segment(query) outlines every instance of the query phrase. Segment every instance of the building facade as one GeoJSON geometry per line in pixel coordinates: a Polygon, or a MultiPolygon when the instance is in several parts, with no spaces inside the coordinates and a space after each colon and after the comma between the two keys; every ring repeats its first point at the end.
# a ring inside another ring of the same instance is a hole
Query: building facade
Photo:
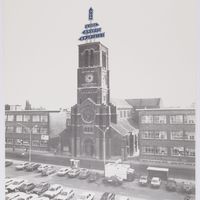
{"type": "MultiPolygon", "coordinates": [[[[99,42],[92,42],[80,45],[79,46],[79,62],[78,73],[77,104],[71,108],[71,124],[72,156],[82,156],[103,159],[104,150],[107,158],[124,155],[127,153],[127,135],[133,134],[134,135],[138,134],[137,130],[132,126],[128,120],[122,121],[118,120],[117,115],[117,107],[111,103],[110,98],[109,72],[108,61],[108,48],[103,45],[99,42]]],[[[135,153],[138,149],[134,147],[135,153]]]]}
{"type": "Polygon", "coordinates": [[[29,110],[15,109],[11,109],[9,110],[5,110],[5,144],[7,148],[12,148],[13,150],[18,149],[24,149],[28,150],[30,146],[30,142],[31,140],[33,150],[39,150],[44,151],[49,150],[49,141],[51,137],[50,124],[50,115],[53,113],[58,113],[61,111],[37,110],[29,110]]]}
{"type": "Polygon", "coordinates": [[[163,160],[179,162],[186,163],[190,162],[191,163],[195,162],[195,109],[178,109],[180,108],[166,109],[160,108],[158,109],[139,109],[137,110],[139,117],[139,138],[140,158],[147,160],[163,160]]]}

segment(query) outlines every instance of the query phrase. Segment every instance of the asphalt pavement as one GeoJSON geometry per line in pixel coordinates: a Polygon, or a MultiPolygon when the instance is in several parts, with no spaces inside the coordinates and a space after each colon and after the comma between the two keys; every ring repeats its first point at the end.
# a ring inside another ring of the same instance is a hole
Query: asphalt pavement
{"type": "MultiPolygon", "coordinates": [[[[54,183],[60,184],[66,187],[74,188],[75,192],[75,194],[79,194],[84,191],[91,191],[95,192],[95,200],[99,200],[103,192],[113,192],[117,194],[118,195],[122,195],[129,196],[131,200],[161,200],[159,199],[166,200],[183,200],[185,195],[179,192],[169,192],[165,190],[164,182],[160,189],[153,189],[148,186],[149,187],[142,187],[138,185],[138,179],[133,182],[124,182],[122,186],[118,187],[111,186],[105,185],[103,184],[101,179],[95,183],[89,183],[85,180],[80,180],[77,178],[68,178],[67,176],[61,177],[59,177],[55,174],[46,177],[42,177],[39,173],[35,172],[18,171],[14,169],[16,165],[22,161],[14,160],[13,161],[14,164],[8,167],[6,167],[6,176],[9,177],[18,177],[37,183],[44,181],[46,181],[50,183],[51,184],[56,184],[54,183]]],[[[53,166],[57,169],[58,169],[64,166],[57,165],[53,166]]]]}
{"type": "MultiPolygon", "coordinates": [[[[177,179],[182,179],[195,180],[195,167],[193,166],[170,165],[168,165],[164,163],[145,163],[137,161],[127,161],[126,163],[132,164],[131,165],[131,167],[135,169],[136,173],[138,176],[142,175],[147,174],[147,170],[146,170],[148,166],[161,167],[165,167],[169,168],[169,177],[177,179]]],[[[54,155],[53,153],[47,152],[41,152],[33,151],[32,154],[32,161],[37,162],[50,164],[54,164],[66,166],[70,165],[70,161],[71,157],[67,156],[68,155],[60,154],[54,155]]],[[[80,159],[80,167],[91,169],[102,170],[104,169],[103,162],[102,160],[97,160],[85,158],[74,158],[76,159],[80,159]]],[[[16,149],[13,153],[13,151],[9,149],[6,149],[6,158],[11,159],[15,159],[27,161],[28,159],[28,152],[26,156],[21,156],[22,151],[17,151],[16,149]]]]}

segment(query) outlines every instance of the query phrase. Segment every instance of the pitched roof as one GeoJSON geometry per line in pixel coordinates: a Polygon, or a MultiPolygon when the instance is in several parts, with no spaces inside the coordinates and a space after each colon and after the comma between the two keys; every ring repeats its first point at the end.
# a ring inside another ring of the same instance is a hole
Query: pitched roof
{"type": "Polygon", "coordinates": [[[138,132],[138,129],[137,129],[131,125],[131,124],[128,120],[124,119],[125,120],[119,120],[117,124],[113,123],[110,124],[112,125],[110,125],[112,129],[113,129],[118,133],[123,136],[125,136],[129,134],[129,132],[136,133],[138,132]]]}
{"type": "Polygon", "coordinates": [[[161,100],[161,98],[147,98],[145,99],[126,99],[127,103],[133,107],[137,109],[142,108],[160,108],[161,100]]]}
{"type": "Polygon", "coordinates": [[[118,108],[130,108],[131,110],[132,106],[128,103],[127,102],[127,101],[123,99],[117,99],[113,98],[115,99],[111,99],[111,103],[117,107],[118,108]]]}

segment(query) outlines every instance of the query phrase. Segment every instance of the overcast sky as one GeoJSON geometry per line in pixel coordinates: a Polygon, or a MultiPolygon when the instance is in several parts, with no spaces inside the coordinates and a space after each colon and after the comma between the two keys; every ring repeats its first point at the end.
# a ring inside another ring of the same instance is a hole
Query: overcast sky
{"type": "Polygon", "coordinates": [[[78,56],[78,46],[81,42],[78,41],[84,26],[88,21],[88,9],[92,6],[94,10],[94,22],[98,22],[106,34],[106,38],[95,41],[100,41],[109,48],[109,58],[111,98],[148,98],[161,97],[165,106],[179,106],[183,107],[188,106],[195,102],[196,84],[196,44],[197,40],[196,25],[196,11],[194,0],[100,0],[5,0],[4,27],[5,65],[5,102],[9,104],[25,104],[25,100],[28,99],[34,108],[42,106],[51,109],[57,109],[61,107],[70,107],[76,103],[76,99],[78,56]]]}

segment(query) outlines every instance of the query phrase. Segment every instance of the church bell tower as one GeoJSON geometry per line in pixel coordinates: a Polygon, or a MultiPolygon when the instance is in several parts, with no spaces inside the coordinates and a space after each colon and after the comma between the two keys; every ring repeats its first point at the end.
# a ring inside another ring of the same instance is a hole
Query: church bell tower
{"type": "Polygon", "coordinates": [[[93,23],[93,10],[91,7],[89,10],[89,23],[85,25],[84,30],[82,33],[83,35],[78,39],[81,41],[85,41],[87,42],[78,46],[79,53],[78,55],[79,65],[77,71],[77,104],[72,107],[71,111],[72,139],[71,143],[72,149],[72,153],[74,157],[80,156],[87,157],[91,157],[99,159],[103,159],[104,144],[106,147],[106,153],[107,159],[110,155],[110,143],[111,141],[109,133],[109,128],[110,124],[113,119],[112,111],[113,109],[110,103],[109,69],[108,64],[108,48],[101,43],[94,40],[97,38],[104,37],[105,35],[100,28],[98,23],[93,23]]]}

